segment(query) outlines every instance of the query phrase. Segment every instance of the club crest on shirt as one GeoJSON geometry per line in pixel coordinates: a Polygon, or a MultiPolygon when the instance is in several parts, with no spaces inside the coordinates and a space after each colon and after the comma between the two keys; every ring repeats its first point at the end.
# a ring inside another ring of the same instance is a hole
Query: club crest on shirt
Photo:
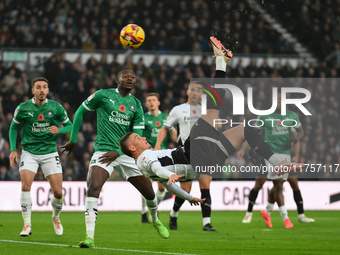
{"type": "Polygon", "coordinates": [[[47,115],[49,116],[47,117],[52,117],[53,116],[53,112],[51,111],[49,111],[47,115]]]}
{"type": "Polygon", "coordinates": [[[132,105],[131,104],[130,109],[131,111],[135,111],[135,107],[132,105]]]}

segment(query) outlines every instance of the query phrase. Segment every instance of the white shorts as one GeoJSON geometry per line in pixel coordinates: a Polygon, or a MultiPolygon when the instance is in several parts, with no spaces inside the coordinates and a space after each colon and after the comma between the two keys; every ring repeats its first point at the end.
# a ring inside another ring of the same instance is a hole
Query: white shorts
{"type": "Polygon", "coordinates": [[[92,157],[90,163],[89,167],[94,166],[98,166],[106,170],[109,174],[110,177],[113,172],[115,168],[121,175],[126,180],[131,177],[139,176],[143,175],[139,169],[137,167],[133,158],[128,156],[124,154],[120,156],[115,160],[108,166],[107,167],[105,162],[105,164],[100,163],[98,160],[102,155],[106,153],[107,152],[95,152],[92,157]]]}
{"type": "Polygon", "coordinates": [[[60,162],[59,155],[57,152],[42,155],[38,155],[32,154],[24,150],[22,150],[19,167],[19,171],[24,170],[29,170],[35,173],[36,174],[39,166],[40,166],[45,177],[49,176],[49,175],[62,173],[62,167],[60,162]]]}
{"type": "MultiPolygon", "coordinates": [[[[286,173],[282,175],[276,175],[274,172],[274,166],[266,160],[265,161],[268,171],[267,175],[267,179],[272,180],[279,179],[283,178],[282,179],[286,181],[288,179],[289,173],[286,173]]],[[[284,161],[286,161],[290,162],[291,160],[291,156],[287,154],[276,154],[282,157],[284,161]]]]}

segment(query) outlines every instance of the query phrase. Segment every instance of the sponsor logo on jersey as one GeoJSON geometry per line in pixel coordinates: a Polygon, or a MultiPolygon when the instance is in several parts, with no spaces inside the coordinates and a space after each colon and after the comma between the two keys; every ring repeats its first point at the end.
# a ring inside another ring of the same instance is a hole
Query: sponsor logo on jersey
{"type": "Polygon", "coordinates": [[[159,131],[160,133],[160,128],[153,128],[151,133],[151,137],[158,137],[159,131]]]}
{"type": "Polygon", "coordinates": [[[38,118],[40,121],[44,120],[44,118],[43,114],[39,114],[38,117],[38,118]]]}
{"type": "Polygon", "coordinates": [[[120,105],[120,106],[119,110],[123,112],[125,112],[125,106],[124,105],[120,105]]]}
{"type": "Polygon", "coordinates": [[[34,116],[34,113],[27,112],[29,113],[26,113],[32,117],[34,116]]]}
{"type": "Polygon", "coordinates": [[[16,108],[14,115],[15,118],[18,113],[18,110],[16,108]]]}
{"type": "Polygon", "coordinates": [[[94,160],[91,160],[90,164],[92,164],[96,163],[96,159],[92,159],[94,160]]]}
{"type": "Polygon", "coordinates": [[[24,166],[24,161],[21,161],[20,166],[20,167],[24,166]]]}
{"type": "Polygon", "coordinates": [[[148,121],[148,124],[153,124],[153,122],[152,121],[148,121]]]}
{"type": "MultiPolygon", "coordinates": [[[[112,111],[110,116],[109,119],[110,122],[113,122],[127,126],[129,126],[131,122],[130,121],[130,116],[129,116],[118,111],[112,111]]],[[[125,106],[124,109],[125,111],[125,106]]]]}
{"type": "Polygon", "coordinates": [[[42,123],[38,122],[34,122],[32,125],[32,132],[44,132],[49,131],[50,127],[50,122],[46,122],[42,123]]]}
{"type": "Polygon", "coordinates": [[[110,102],[112,102],[112,104],[115,104],[115,100],[110,99],[110,102]]]}

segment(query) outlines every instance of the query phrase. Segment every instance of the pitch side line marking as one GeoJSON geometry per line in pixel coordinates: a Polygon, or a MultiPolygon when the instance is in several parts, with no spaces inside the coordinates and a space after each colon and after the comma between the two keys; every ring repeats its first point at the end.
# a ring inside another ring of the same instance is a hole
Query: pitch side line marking
{"type": "MultiPolygon", "coordinates": [[[[152,251],[136,250],[125,249],[111,248],[99,247],[95,247],[90,249],[107,250],[115,251],[132,252],[139,253],[158,254],[178,255],[196,255],[194,254],[179,253],[163,252],[152,251]]],[[[0,240],[0,242],[16,243],[27,244],[33,244],[51,246],[66,247],[75,248],[79,248],[79,246],[62,244],[45,243],[37,242],[24,241],[8,240],[0,240]]]]}

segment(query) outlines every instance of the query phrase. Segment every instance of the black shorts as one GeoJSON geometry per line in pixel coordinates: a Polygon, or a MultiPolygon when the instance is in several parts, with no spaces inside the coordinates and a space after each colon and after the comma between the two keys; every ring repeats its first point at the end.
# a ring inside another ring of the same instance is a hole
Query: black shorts
{"type": "Polygon", "coordinates": [[[194,169],[194,171],[198,167],[219,166],[223,166],[226,160],[231,154],[235,152],[235,149],[229,141],[224,135],[219,133],[216,129],[204,120],[200,118],[193,126],[190,133],[190,163],[194,169]]]}

